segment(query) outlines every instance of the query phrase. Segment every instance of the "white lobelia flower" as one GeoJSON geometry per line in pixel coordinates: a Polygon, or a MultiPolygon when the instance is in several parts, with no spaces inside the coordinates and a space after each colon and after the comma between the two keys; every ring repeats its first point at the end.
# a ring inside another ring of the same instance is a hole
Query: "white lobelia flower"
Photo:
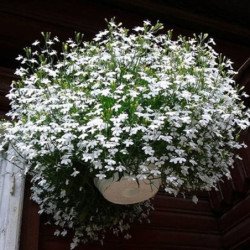
{"type": "MultiPolygon", "coordinates": [[[[63,43],[62,52],[57,51],[59,39],[44,33],[45,44],[37,40],[28,51],[27,56],[18,55],[17,59],[21,66],[15,73],[20,79],[12,84],[9,97],[12,110],[7,114],[13,120],[1,136],[0,151],[4,150],[9,143],[14,147],[19,156],[13,154],[8,158],[18,165],[21,158],[27,159],[28,163],[25,171],[33,175],[32,198],[39,204],[41,212],[52,216],[55,224],[62,228],[58,234],[65,235],[68,228],[76,232],[71,248],[75,248],[80,241],[102,240],[107,229],[116,232],[127,232],[128,221],[140,220],[149,213],[148,202],[122,208],[111,205],[105,201],[95,188],[93,178],[103,180],[110,179],[115,173],[120,179],[129,174],[133,175],[134,180],[145,183],[148,176],[155,180],[160,176],[166,192],[177,195],[179,191],[210,190],[215,187],[223,176],[229,177],[234,158],[233,151],[246,147],[244,143],[238,142],[239,131],[249,128],[250,113],[241,100],[247,94],[235,88],[234,73],[231,60],[219,58],[212,46],[214,41],[203,35],[188,38],[180,36],[173,40],[170,33],[156,33],[164,27],[159,23],[153,25],[148,21],[130,31],[111,20],[104,31],[99,32],[91,42],[83,41],[81,33],[63,43]],[[110,218],[108,227],[105,223],[106,217],[110,218]]],[[[196,196],[192,201],[197,202],[196,196]]]]}

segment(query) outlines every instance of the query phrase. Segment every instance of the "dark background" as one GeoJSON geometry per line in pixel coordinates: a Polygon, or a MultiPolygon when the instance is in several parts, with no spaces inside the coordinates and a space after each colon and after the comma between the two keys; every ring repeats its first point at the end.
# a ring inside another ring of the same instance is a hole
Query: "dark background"
{"type": "Polygon", "coordinates": [[[191,35],[194,33],[206,32],[216,39],[218,45],[217,49],[230,57],[238,67],[245,61],[250,54],[250,0],[211,0],[207,1],[195,0],[73,0],[69,1],[63,0],[30,0],[12,1],[0,0],[0,66],[11,68],[15,68],[17,65],[14,59],[17,55],[22,52],[22,48],[29,45],[35,40],[40,38],[40,31],[48,31],[57,36],[63,40],[73,36],[74,31],[84,32],[86,40],[92,38],[97,31],[105,27],[105,18],[109,19],[115,17],[126,26],[130,28],[142,24],[143,20],[148,19],[153,22],[159,20],[165,24],[166,29],[174,29],[175,34],[191,35]]]}

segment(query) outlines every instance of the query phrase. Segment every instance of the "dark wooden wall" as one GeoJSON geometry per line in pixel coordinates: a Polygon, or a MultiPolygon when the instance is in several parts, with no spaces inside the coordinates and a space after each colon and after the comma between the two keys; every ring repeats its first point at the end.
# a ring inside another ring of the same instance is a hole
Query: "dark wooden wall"
{"type": "MultiPolygon", "coordinates": [[[[155,21],[159,19],[168,28],[174,28],[176,34],[191,35],[195,32],[207,32],[214,37],[217,44],[217,51],[222,52],[235,62],[235,69],[239,69],[250,55],[250,1],[246,0],[239,1],[235,0],[205,1],[191,0],[187,1],[165,0],[98,0],[76,0],[68,1],[64,0],[42,1],[31,0],[15,1],[9,1],[1,0],[0,5],[0,118],[10,109],[6,94],[9,90],[11,81],[14,77],[14,69],[17,65],[14,58],[22,52],[22,48],[30,44],[40,36],[40,31],[50,31],[64,40],[73,35],[74,31],[84,32],[86,39],[90,39],[99,30],[105,27],[104,18],[110,18],[116,16],[118,21],[122,21],[126,27],[133,27],[141,24],[144,19],[155,21]]],[[[190,199],[174,198],[162,193],[158,195],[154,201],[156,208],[151,217],[152,224],[136,225],[132,227],[132,239],[128,241],[118,238],[108,237],[103,247],[96,245],[82,245],[78,249],[157,249],[198,249],[250,249],[250,187],[249,183],[250,175],[250,149],[246,149],[241,152],[244,162],[237,162],[232,172],[232,180],[219,184],[219,191],[200,194],[200,202],[196,206],[190,199]]],[[[70,237],[62,238],[54,238],[52,227],[44,225],[44,218],[37,215],[38,208],[29,198],[29,184],[27,180],[23,217],[21,243],[21,250],[63,250],[69,249],[70,237]]],[[[236,79],[239,84],[245,85],[250,94],[250,62],[248,61],[240,70],[236,79]]],[[[249,133],[245,133],[244,139],[250,146],[250,138],[249,133]]]]}
{"type": "Polygon", "coordinates": [[[99,30],[105,27],[105,18],[109,19],[115,16],[117,20],[123,22],[126,27],[133,27],[141,24],[143,20],[148,19],[155,23],[158,20],[164,23],[167,29],[174,29],[175,34],[191,35],[194,33],[206,32],[216,39],[218,51],[222,52],[233,60],[238,68],[246,61],[250,53],[250,14],[250,2],[247,0],[211,0],[207,1],[193,0],[184,1],[182,0],[73,0],[69,1],[63,0],[45,0],[41,1],[37,0],[0,0],[0,66],[11,68],[15,68],[17,64],[14,59],[18,53],[22,53],[22,48],[29,45],[40,36],[40,31],[49,31],[63,39],[73,36],[74,31],[84,32],[86,39],[90,39],[99,30]]]}

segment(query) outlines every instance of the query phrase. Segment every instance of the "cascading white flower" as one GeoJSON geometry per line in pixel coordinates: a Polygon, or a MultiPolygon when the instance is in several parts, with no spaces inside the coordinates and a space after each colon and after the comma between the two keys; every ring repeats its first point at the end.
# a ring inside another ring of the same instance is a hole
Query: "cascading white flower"
{"type": "MultiPolygon", "coordinates": [[[[35,41],[32,45],[36,49],[26,48],[26,57],[17,56],[22,66],[15,72],[21,79],[13,83],[9,96],[12,108],[8,115],[13,119],[13,126],[7,128],[3,144],[10,143],[23,158],[27,159],[33,178],[33,198],[40,206],[41,212],[53,215],[57,225],[68,228],[74,228],[76,235],[72,247],[78,243],[79,239],[102,239],[102,234],[109,226],[116,232],[128,228],[127,219],[131,222],[148,214],[150,209],[148,203],[134,205],[123,209],[109,205],[98,196],[92,181],[94,177],[102,179],[118,175],[119,177],[132,175],[141,178],[160,176],[166,192],[176,194],[181,191],[212,190],[223,176],[230,176],[230,169],[233,165],[234,151],[246,146],[238,141],[239,132],[249,127],[249,112],[240,98],[240,92],[233,79],[234,72],[231,61],[217,54],[211,46],[215,43],[204,34],[190,38],[179,36],[177,40],[172,40],[170,31],[166,34],[156,34],[163,26],[159,23],[152,25],[146,20],[142,27],[137,27],[131,32],[110,20],[107,30],[101,32],[90,42],[82,42],[81,35],[77,34],[75,40],[69,39],[63,46],[63,51],[58,53],[53,49],[53,45],[59,42],[57,38],[50,38],[49,34],[44,34],[45,44],[35,41]],[[92,194],[93,201],[99,201],[98,205],[89,201],[92,194]],[[152,163],[155,168],[145,172],[152,163]]],[[[64,229],[61,234],[65,235],[64,229]]]]}

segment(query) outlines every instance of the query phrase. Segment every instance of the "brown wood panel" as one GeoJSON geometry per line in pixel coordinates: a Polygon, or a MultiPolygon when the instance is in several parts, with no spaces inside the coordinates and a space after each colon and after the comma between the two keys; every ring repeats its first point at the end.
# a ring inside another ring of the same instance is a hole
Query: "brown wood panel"
{"type": "MultiPolygon", "coordinates": [[[[109,235],[104,242],[104,246],[93,244],[82,245],[77,248],[78,250],[85,249],[91,250],[104,249],[160,249],[216,249],[220,249],[221,244],[217,221],[211,212],[209,205],[209,201],[205,199],[205,195],[196,206],[190,199],[178,198],[160,194],[156,196],[154,201],[156,209],[152,214],[150,218],[151,222],[150,224],[138,224],[132,225],[131,231],[132,239],[126,240],[109,235]]],[[[54,237],[53,234],[55,227],[49,226],[41,223],[40,227],[39,242],[39,250],[60,249],[64,250],[69,249],[70,240],[70,236],[63,238],[54,237]]]]}
{"type": "Polygon", "coordinates": [[[21,233],[20,240],[21,244],[20,245],[20,250],[38,250],[39,235],[40,225],[40,218],[38,214],[38,205],[32,201],[31,202],[30,195],[31,195],[30,190],[30,185],[31,187],[29,180],[27,180],[25,184],[26,186],[25,190],[24,201],[22,219],[21,233]]]}
{"type": "MultiPolygon", "coordinates": [[[[134,225],[131,231],[132,239],[127,240],[120,238],[118,240],[111,237],[110,236],[108,241],[104,241],[104,245],[92,244],[80,245],[76,250],[105,249],[110,249],[111,245],[113,249],[130,249],[130,247],[136,248],[159,249],[163,249],[167,247],[172,248],[181,249],[188,248],[197,248],[204,249],[202,248],[221,249],[221,239],[219,233],[211,234],[183,231],[178,231],[173,229],[169,229],[155,228],[149,225],[142,225],[138,226],[134,225]]],[[[70,243],[70,239],[57,238],[53,237],[53,230],[49,230],[47,226],[43,226],[41,231],[40,238],[39,250],[62,249],[68,249],[70,243]]]]}
{"type": "MultiPolygon", "coordinates": [[[[223,214],[219,220],[220,229],[223,233],[223,234],[227,233],[233,228],[238,225],[242,222],[249,218],[250,218],[250,192],[249,194],[246,198],[235,205],[234,207],[224,214],[223,214]]],[[[248,230],[249,232],[250,234],[250,230],[248,230]]]]}
{"type": "Polygon", "coordinates": [[[222,214],[223,212],[222,206],[221,203],[222,199],[222,195],[219,190],[213,190],[209,192],[209,195],[210,205],[213,212],[215,214],[218,216],[222,214]]]}
{"type": "Polygon", "coordinates": [[[215,247],[215,249],[219,247],[220,247],[220,238],[218,234],[212,235],[213,234],[208,234],[185,232],[179,232],[172,230],[161,230],[157,229],[145,228],[142,233],[135,235],[130,241],[136,244],[141,245],[146,245],[151,243],[164,246],[164,245],[173,246],[187,246],[192,247],[190,246],[199,247],[205,246],[208,247],[215,247]]]}
{"type": "Polygon", "coordinates": [[[210,204],[208,199],[208,195],[209,194],[205,193],[206,196],[202,198],[199,195],[199,200],[197,204],[193,203],[190,198],[183,199],[185,198],[181,197],[178,197],[170,196],[165,193],[161,193],[156,196],[153,202],[155,207],[158,211],[162,211],[171,212],[173,211],[182,213],[183,212],[191,214],[212,215],[210,204]]]}
{"type": "Polygon", "coordinates": [[[250,225],[250,217],[247,218],[243,220],[240,224],[236,225],[228,232],[224,235],[223,236],[223,247],[226,249],[249,249],[250,245],[249,244],[245,247],[247,248],[242,248],[242,246],[246,245],[246,240],[247,242],[250,238],[250,229],[249,231],[250,225]]]}
{"type": "Polygon", "coordinates": [[[167,211],[161,212],[157,210],[153,214],[151,218],[151,223],[148,227],[157,228],[163,230],[167,230],[171,231],[171,230],[183,232],[203,233],[205,234],[214,233],[218,233],[218,227],[216,219],[212,215],[208,216],[204,216],[196,214],[185,213],[185,211],[181,212],[165,212],[167,211]]]}
{"type": "Polygon", "coordinates": [[[8,98],[6,96],[10,89],[10,85],[13,79],[17,79],[16,78],[13,71],[7,68],[0,67],[0,116],[9,111],[10,107],[8,98]]]}
{"type": "Polygon", "coordinates": [[[244,193],[247,189],[246,188],[245,180],[246,182],[246,177],[244,169],[244,162],[239,160],[238,159],[235,163],[235,167],[231,170],[232,177],[232,181],[235,191],[239,193],[240,194],[244,193]]]}
{"type": "Polygon", "coordinates": [[[234,201],[235,196],[235,191],[232,184],[232,180],[227,180],[229,179],[225,178],[218,184],[218,187],[220,195],[220,202],[226,207],[230,207],[234,201]]]}
{"type": "MultiPolygon", "coordinates": [[[[110,18],[116,16],[118,21],[122,21],[126,27],[131,27],[140,25],[144,19],[149,19],[153,21],[159,20],[163,22],[169,30],[174,28],[176,34],[192,35],[195,32],[207,32],[216,39],[218,51],[223,53],[229,57],[234,61],[237,69],[250,56],[249,37],[249,28],[241,23],[241,19],[232,18],[227,21],[228,15],[224,14],[224,17],[220,17],[218,11],[211,17],[211,13],[206,9],[201,13],[195,13],[183,5],[184,10],[179,8],[182,6],[176,6],[172,3],[162,1],[138,0],[115,0],[100,0],[96,1],[92,0],[82,0],[64,1],[54,0],[34,1],[30,0],[22,1],[12,1],[2,0],[0,3],[0,51],[1,55],[0,62],[0,66],[15,68],[17,64],[14,59],[21,52],[23,47],[30,45],[32,41],[40,37],[40,31],[50,31],[64,40],[73,35],[74,31],[84,32],[86,39],[90,38],[99,30],[105,28],[105,23],[104,18],[110,18]]],[[[223,8],[226,2],[226,0],[218,1],[221,8],[223,8]]],[[[226,13],[231,11],[230,5],[222,11],[226,13]]],[[[198,8],[203,8],[200,3],[198,8]]],[[[204,6],[206,2],[201,2],[204,6]]],[[[244,9],[240,11],[244,14],[244,9]]],[[[191,0],[190,4],[195,0],[191,0]]]]}
{"type": "Polygon", "coordinates": [[[8,112],[10,108],[9,103],[9,101],[7,97],[6,98],[4,93],[4,96],[0,96],[0,107],[1,111],[8,112]]]}
{"type": "MultiPolygon", "coordinates": [[[[130,12],[135,12],[141,14],[148,13],[148,15],[160,18],[164,20],[165,19],[172,23],[179,25],[187,30],[191,27],[197,31],[209,31],[217,35],[225,37],[229,40],[234,40],[243,39],[246,44],[250,37],[250,32],[246,23],[237,23],[241,18],[236,19],[236,16],[234,16],[234,20],[228,20],[229,16],[226,15],[227,12],[233,10],[231,8],[227,9],[227,5],[230,6],[229,2],[217,1],[213,1],[213,4],[208,3],[204,2],[202,6],[200,1],[189,1],[185,6],[185,1],[180,2],[176,3],[176,1],[161,1],[139,0],[101,0],[110,6],[118,6],[125,9],[130,12]],[[203,10],[201,12],[197,11],[197,9],[203,10]],[[219,11],[218,8],[221,8],[222,11],[219,11]],[[217,5],[217,8],[214,6],[217,5]]],[[[239,3],[238,10],[239,10],[240,5],[239,3]]],[[[244,18],[248,19],[247,17],[244,18]]]]}

